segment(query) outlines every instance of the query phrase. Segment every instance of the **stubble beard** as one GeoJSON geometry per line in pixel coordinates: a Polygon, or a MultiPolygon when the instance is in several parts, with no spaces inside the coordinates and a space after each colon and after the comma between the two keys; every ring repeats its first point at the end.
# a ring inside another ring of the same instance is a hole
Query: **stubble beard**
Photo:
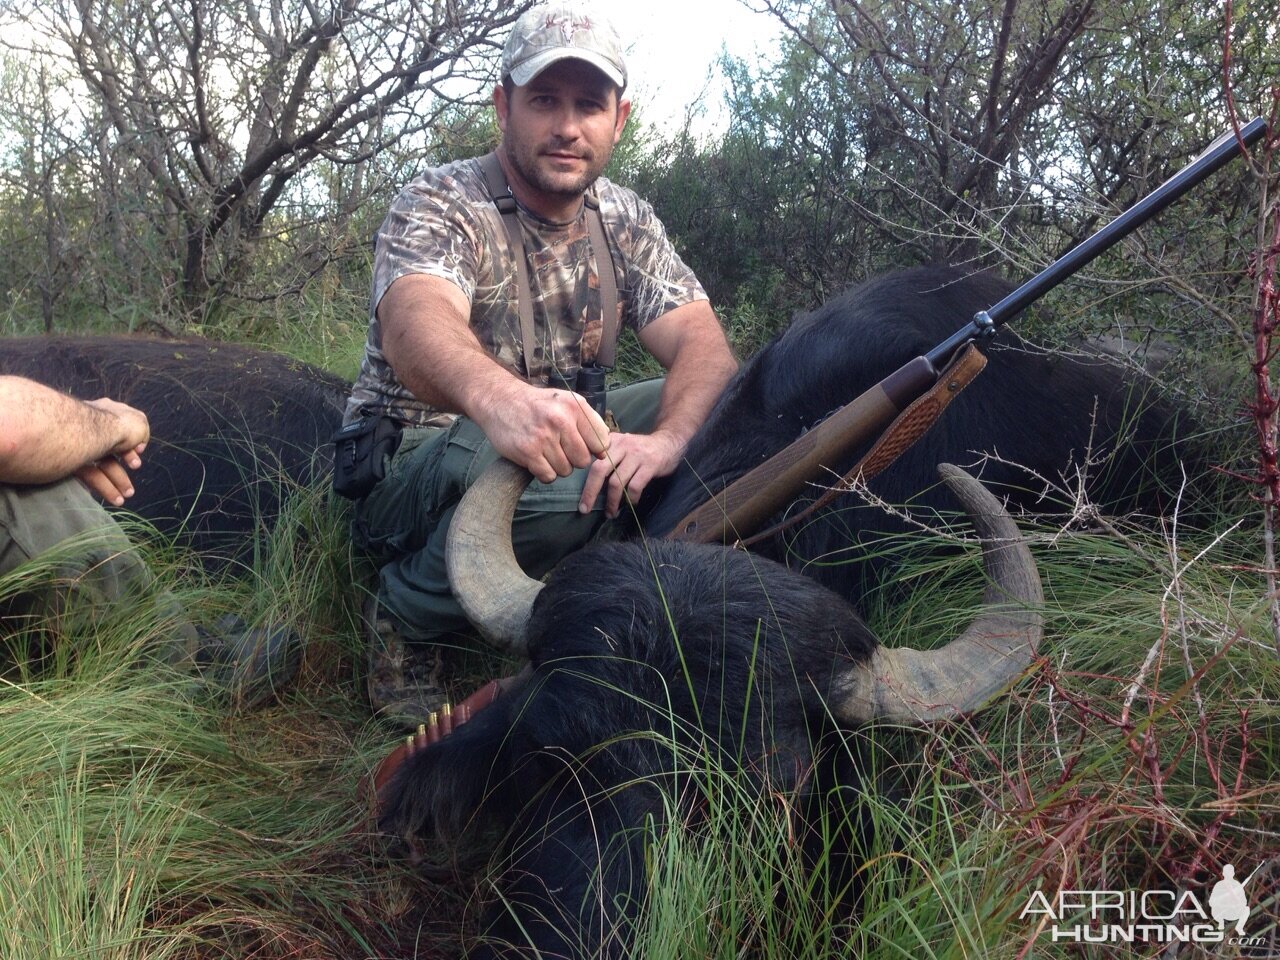
{"type": "Polygon", "coordinates": [[[541,166],[539,148],[527,143],[508,141],[508,157],[516,171],[530,186],[543,193],[566,198],[580,197],[599,176],[607,164],[610,152],[606,152],[603,158],[592,156],[586,157],[587,169],[581,174],[568,180],[565,175],[548,174],[541,166]]]}

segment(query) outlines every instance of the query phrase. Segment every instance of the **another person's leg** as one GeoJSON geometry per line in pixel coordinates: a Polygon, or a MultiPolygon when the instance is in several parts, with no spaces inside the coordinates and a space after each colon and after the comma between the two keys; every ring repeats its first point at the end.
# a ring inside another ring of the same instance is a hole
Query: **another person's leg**
{"type": "MultiPolygon", "coordinates": [[[[22,595],[7,598],[12,609],[59,634],[61,622],[69,616],[88,617],[120,601],[146,595],[153,585],[152,576],[119,526],[74,477],[51,484],[34,486],[0,485],[0,576],[26,564],[31,574],[12,587],[22,595]]],[[[174,602],[162,596],[160,602],[172,605],[174,648],[166,658],[177,662],[195,657],[196,633],[174,602]]]]}
{"type": "Polygon", "coordinates": [[[0,577],[25,565],[30,575],[10,582],[10,590],[0,590],[0,603],[10,616],[20,618],[41,632],[57,637],[70,629],[69,617],[83,623],[121,603],[152,602],[162,642],[152,652],[157,658],[180,669],[199,671],[203,677],[229,692],[243,706],[254,706],[266,701],[293,678],[300,656],[300,639],[289,629],[277,626],[249,627],[239,618],[225,617],[210,628],[193,626],[181,604],[169,593],[156,587],[153,576],[119,525],[76,479],[70,478],[52,484],[34,486],[0,485],[0,577]]]}

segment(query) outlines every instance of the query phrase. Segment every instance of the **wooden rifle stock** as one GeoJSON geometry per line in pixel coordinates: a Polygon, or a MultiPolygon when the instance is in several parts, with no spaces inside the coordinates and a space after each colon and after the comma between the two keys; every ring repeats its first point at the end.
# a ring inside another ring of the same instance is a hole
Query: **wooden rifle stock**
{"type": "Polygon", "coordinates": [[[1216,139],[1197,158],[1096,233],[1073,248],[923,356],[916,357],[684,517],[666,537],[673,540],[733,543],[747,538],[812,483],[835,479],[830,469],[885,430],[904,409],[936,384],[941,371],[963,345],[990,339],[1002,324],[1132,232],[1268,134],[1266,122],[1259,116],[1240,129],[1238,139],[1233,130],[1216,139]]]}
{"type": "Polygon", "coordinates": [[[910,402],[936,382],[937,372],[925,357],[916,357],[836,412],[697,509],[691,512],[667,535],[669,539],[697,542],[731,542],[746,538],[793,498],[805,485],[822,476],[829,464],[837,463],[880,434],[910,402]]]}

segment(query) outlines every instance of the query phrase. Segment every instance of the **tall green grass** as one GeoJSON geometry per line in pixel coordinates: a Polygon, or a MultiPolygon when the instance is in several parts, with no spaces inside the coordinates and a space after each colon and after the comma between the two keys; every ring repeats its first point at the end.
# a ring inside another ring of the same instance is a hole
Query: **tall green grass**
{"type": "MultiPolygon", "coordinates": [[[[171,549],[146,552],[161,590],[200,622],[234,610],[253,622],[291,622],[307,640],[305,664],[296,686],[275,706],[247,714],[222,693],[165,664],[173,624],[168,604],[144,599],[65,624],[0,620],[5,637],[0,693],[0,953],[7,960],[85,958],[371,956],[399,938],[396,925],[420,922],[423,906],[453,894],[409,894],[422,886],[371,834],[360,784],[390,737],[371,724],[354,682],[356,580],[363,572],[351,563],[342,516],[332,511],[321,491],[300,491],[274,536],[256,552],[250,569],[227,581],[212,580],[171,549]],[[25,653],[52,645],[55,651],[36,664],[20,660],[25,653]]],[[[0,597],[29,590],[56,570],[38,562],[0,578],[0,597]]]]}
{"type": "MultiPolygon", "coordinates": [[[[744,796],[731,771],[705,790],[712,812],[706,827],[655,834],[654,896],[634,957],[889,957],[1146,956],[1154,948],[1057,944],[1022,912],[1033,891],[1128,889],[1191,889],[1204,901],[1226,862],[1264,878],[1250,892],[1250,934],[1272,945],[1241,956],[1270,956],[1280,932],[1280,835],[1275,818],[1280,791],[1276,730],[1280,709],[1280,662],[1266,640],[1268,606],[1246,561],[1254,546],[1248,528],[1223,539],[1202,532],[1181,543],[1143,527],[1109,523],[1106,530],[1032,533],[1046,593],[1046,637],[1037,666],[1010,694],[973,718],[916,732],[876,727],[862,732],[863,748],[879,760],[832,805],[836,821],[852,811],[842,839],[806,859],[798,855],[796,809],[783,798],[744,796]],[[851,835],[860,838],[854,852],[860,897],[852,907],[823,868],[851,835]]],[[[933,646],[958,633],[970,616],[982,581],[973,553],[936,552],[940,542],[919,534],[897,548],[903,563],[873,624],[888,645],[933,646]]],[[[1181,956],[1209,955],[1187,946],[1181,956]]]]}
{"type": "MultiPolygon", "coordinates": [[[[1032,891],[1186,885],[1201,893],[1226,861],[1248,871],[1280,852],[1274,818],[1280,806],[1280,664],[1268,641],[1268,606],[1248,562],[1256,553],[1255,532],[1223,522],[1173,538],[1148,526],[1030,531],[1045,586],[1047,629],[1040,660],[1010,694],[971,719],[916,731],[877,727],[851,734],[846,748],[865,774],[837,789],[806,853],[797,797],[745,789],[743,778],[698,756],[684,758],[697,791],[699,816],[672,805],[672,829],[654,829],[649,842],[652,895],[629,942],[633,957],[1051,957],[1148,955],[1150,951],[1055,946],[1021,911],[1032,891]],[[851,832],[857,838],[850,861],[840,859],[851,832]]],[[[235,579],[210,579],[173,548],[146,551],[160,582],[200,621],[234,610],[252,621],[289,622],[307,638],[303,672],[279,704],[250,714],[158,661],[170,625],[163,604],[146,603],[80,620],[39,663],[23,658],[46,642],[40,624],[5,627],[0,698],[0,952],[5,958],[457,957],[467,936],[467,903],[487,892],[483,877],[425,880],[370,833],[358,783],[396,736],[369,720],[360,689],[362,646],[356,614],[369,571],[352,556],[342,514],[319,492],[297,490],[285,517],[235,579]]],[[[975,550],[933,549],[951,541],[922,533],[885,548],[899,552],[902,566],[871,608],[873,625],[887,643],[926,646],[944,642],[969,620],[981,589],[975,550]]],[[[1277,869],[1251,890],[1250,933],[1275,933],[1277,869]]],[[[0,597],[28,587],[38,568],[0,579],[0,597]]]]}

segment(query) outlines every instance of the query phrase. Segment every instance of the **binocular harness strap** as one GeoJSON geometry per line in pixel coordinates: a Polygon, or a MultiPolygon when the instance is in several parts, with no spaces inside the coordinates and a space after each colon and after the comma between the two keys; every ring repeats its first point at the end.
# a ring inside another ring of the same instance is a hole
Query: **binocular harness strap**
{"type": "MultiPolygon", "coordinates": [[[[530,381],[546,372],[534,366],[536,338],[528,264],[517,213],[517,204],[496,154],[492,152],[479,158],[488,191],[503,220],[517,272],[517,306],[520,324],[526,376],[530,381]]],[[[608,242],[594,189],[588,189],[584,198],[589,244],[597,265],[603,324],[601,339],[595,359],[596,365],[609,369],[613,368],[619,326],[617,285],[612,251],[608,242]]]]}

